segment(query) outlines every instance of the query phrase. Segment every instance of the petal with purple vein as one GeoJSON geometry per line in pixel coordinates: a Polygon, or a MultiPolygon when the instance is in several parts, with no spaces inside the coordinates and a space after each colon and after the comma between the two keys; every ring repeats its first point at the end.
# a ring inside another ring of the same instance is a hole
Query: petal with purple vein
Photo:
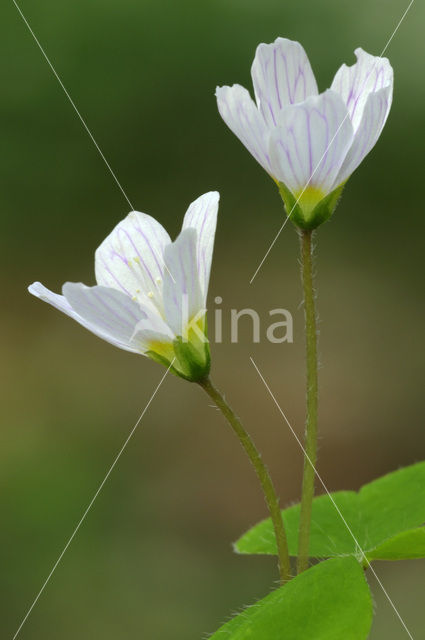
{"type": "Polygon", "coordinates": [[[367,99],[370,93],[376,92],[386,87],[389,87],[390,97],[388,105],[388,111],[391,105],[393,81],[393,70],[387,58],[376,57],[369,54],[359,47],[355,52],[357,62],[351,66],[343,64],[337,72],[330,88],[341,95],[348,109],[353,125],[355,132],[360,125],[367,99]]]}
{"type": "Polygon", "coordinates": [[[199,280],[197,260],[197,231],[193,228],[185,228],[174,242],[166,247],[164,255],[166,264],[173,277],[166,270],[164,276],[164,291],[163,289],[165,317],[167,323],[176,336],[185,336],[187,325],[198,313],[204,306],[203,296],[199,280]]]}
{"type": "Polygon", "coordinates": [[[119,223],[98,248],[95,255],[95,269],[97,284],[119,290],[131,297],[147,296],[152,297],[152,292],[157,297],[161,297],[164,266],[163,255],[165,246],[170,243],[170,237],[163,227],[152,216],[134,211],[119,223]]]}
{"type": "Polygon", "coordinates": [[[225,86],[216,88],[217,105],[221,116],[227,125],[266,171],[271,175],[270,159],[268,153],[268,144],[269,134],[267,125],[262,115],[246,89],[239,85],[234,85],[231,87],[225,86]]]}
{"type": "Polygon", "coordinates": [[[336,187],[347,179],[359,165],[376,143],[381,133],[387,119],[391,103],[392,91],[392,87],[388,86],[380,90],[369,94],[364,107],[361,121],[354,136],[353,142],[335,180],[334,186],[336,187]]]}
{"type": "Polygon", "coordinates": [[[82,318],[103,333],[111,336],[116,340],[134,347],[131,342],[135,327],[144,315],[139,305],[125,294],[115,289],[101,286],[88,287],[80,283],[65,283],[62,290],[65,297],[75,312],[82,318]]]}
{"type": "Polygon", "coordinates": [[[268,125],[274,127],[277,123],[279,113],[284,106],[304,101],[310,96],[318,94],[317,84],[309,61],[304,49],[298,42],[279,37],[271,44],[260,44],[257,48],[255,58],[251,70],[257,105],[268,125]]]}
{"type": "MultiPolygon", "coordinates": [[[[129,338],[132,332],[132,328],[129,323],[127,331],[121,322],[117,328],[113,320],[108,320],[103,309],[98,315],[102,317],[100,322],[97,322],[93,312],[89,315],[80,314],[71,304],[65,296],[57,294],[51,291],[38,282],[34,282],[29,288],[29,292],[58,309],[72,318],[87,329],[104,340],[122,349],[136,353],[140,352],[136,346],[131,344],[129,338]]],[[[90,289],[80,284],[70,286],[81,287],[88,290],[90,289]]],[[[120,294],[127,298],[124,294],[120,294]]],[[[114,293],[119,293],[113,290],[114,293]]]]}
{"type": "Polygon", "coordinates": [[[272,161],[274,176],[297,196],[307,187],[322,197],[331,191],[336,176],[352,143],[353,129],[344,104],[340,96],[332,91],[328,90],[318,96],[312,96],[302,103],[285,107],[279,115],[279,125],[272,134],[270,145],[270,153],[272,161]]]}
{"type": "Polygon", "coordinates": [[[182,229],[193,228],[197,230],[197,263],[199,279],[203,296],[204,304],[207,297],[215,234],[217,219],[219,196],[219,192],[209,192],[201,196],[191,203],[185,215],[182,227],[182,229]]]}

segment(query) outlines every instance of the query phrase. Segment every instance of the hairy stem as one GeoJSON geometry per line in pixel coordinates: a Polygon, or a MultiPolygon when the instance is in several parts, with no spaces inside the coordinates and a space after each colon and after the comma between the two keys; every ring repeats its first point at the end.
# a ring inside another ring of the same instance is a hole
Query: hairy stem
{"type": "Polygon", "coordinates": [[[314,495],[315,477],[315,469],[317,457],[317,416],[318,394],[317,324],[316,317],[312,259],[313,251],[312,239],[313,231],[303,230],[301,234],[301,256],[305,322],[307,388],[306,392],[307,408],[306,415],[305,450],[300,518],[298,548],[297,572],[300,573],[308,568],[312,504],[314,495]]]}
{"type": "Polygon", "coordinates": [[[263,462],[261,456],[251,438],[242,425],[240,421],[222,395],[208,378],[199,383],[216,405],[226,419],[239,440],[250,460],[254,468],[261,485],[273,524],[275,534],[278,553],[278,562],[280,578],[282,583],[287,582],[291,577],[291,572],[289,554],[287,540],[278,499],[269,473],[267,468],[263,462]]]}

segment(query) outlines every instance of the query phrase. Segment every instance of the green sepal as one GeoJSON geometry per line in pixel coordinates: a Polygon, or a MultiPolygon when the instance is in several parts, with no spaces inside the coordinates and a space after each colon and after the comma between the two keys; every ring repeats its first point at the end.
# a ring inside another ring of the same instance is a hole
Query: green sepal
{"type": "Polygon", "coordinates": [[[166,367],[167,368],[169,368],[170,372],[178,377],[183,377],[181,373],[174,366],[170,366],[171,362],[166,358],[160,355],[153,351],[148,351],[143,355],[145,355],[154,361],[166,367]]]}
{"type": "Polygon", "coordinates": [[[178,337],[174,340],[173,345],[177,363],[176,367],[179,371],[179,375],[185,379],[194,382],[198,382],[208,376],[210,369],[211,361],[208,341],[204,342],[198,341],[199,345],[195,346],[192,341],[183,341],[182,337],[178,337]]]}
{"type": "Polygon", "coordinates": [[[278,182],[279,192],[283,200],[286,212],[294,224],[298,227],[304,230],[313,230],[329,219],[333,213],[341,197],[345,182],[340,185],[334,190],[323,198],[311,211],[305,208],[303,209],[300,203],[291,191],[282,182],[278,182]]]}
{"type": "Polygon", "coordinates": [[[210,371],[211,361],[209,343],[207,336],[207,325],[206,318],[202,318],[196,330],[191,326],[185,339],[179,335],[169,347],[167,355],[160,354],[153,350],[145,352],[146,356],[168,368],[170,372],[179,377],[191,382],[199,382],[207,378],[210,371]]]}
{"type": "Polygon", "coordinates": [[[206,341],[201,354],[190,342],[185,342],[179,337],[173,343],[175,357],[174,361],[170,361],[166,358],[153,351],[148,351],[144,354],[154,361],[168,368],[172,374],[191,382],[199,382],[208,376],[210,370],[211,362],[209,345],[206,341]]]}

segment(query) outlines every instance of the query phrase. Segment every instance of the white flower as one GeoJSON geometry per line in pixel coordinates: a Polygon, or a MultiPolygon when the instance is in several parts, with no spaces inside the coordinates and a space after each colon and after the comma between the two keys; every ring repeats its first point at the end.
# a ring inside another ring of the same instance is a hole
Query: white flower
{"type": "Polygon", "coordinates": [[[198,380],[208,374],[210,362],[208,341],[206,337],[206,303],[218,209],[219,195],[216,191],[201,196],[190,205],[185,215],[181,232],[173,243],[162,225],[150,216],[134,211],[118,224],[95,252],[95,264],[96,286],[88,287],[80,283],[65,283],[62,289],[63,295],[55,294],[37,281],[29,287],[29,292],[67,314],[96,335],[122,349],[148,356],[168,366],[172,363],[172,372],[190,380],[198,380]]]}
{"type": "Polygon", "coordinates": [[[240,85],[218,87],[216,93],[219,112],[228,126],[263,167],[278,183],[287,208],[295,206],[295,201],[300,198],[294,221],[304,227],[320,225],[320,215],[327,217],[326,210],[313,212],[321,201],[327,210],[334,207],[345,182],[376,143],[386,121],[392,101],[393,83],[393,71],[387,59],[373,56],[358,48],[355,52],[358,62],[349,68],[344,64],[337,72],[330,89],[320,94],[307,56],[301,44],[279,37],[273,44],[259,44],[251,70],[256,102],[252,100],[248,91],[240,85]]]}

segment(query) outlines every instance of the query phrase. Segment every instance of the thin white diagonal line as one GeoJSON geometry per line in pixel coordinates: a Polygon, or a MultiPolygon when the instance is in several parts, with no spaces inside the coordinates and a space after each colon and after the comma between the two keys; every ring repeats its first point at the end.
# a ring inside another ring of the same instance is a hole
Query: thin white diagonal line
{"type": "Polygon", "coordinates": [[[318,471],[313,464],[302,443],[279,404],[271,389],[251,355],[250,359],[260,378],[264,384],[268,392],[285,421],[300,447],[306,459],[312,467],[318,479],[339,515],[361,554],[362,558],[367,562],[368,566],[375,578],[403,627],[411,640],[414,640],[408,628],[387,591],[372,566],[369,562],[366,555],[355,536],[337,504],[318,471]]]}
{"type": "Polygon", "coordinates": [[[38,47],[65,94],[81,122],[83,126],[96,148],[107,167],[113,178],[132,210],[134,210],[134,208],[118,179],[100,148],[88,126],[79,111],[63,83],[46,53],[17,3],[16,0],[12,0],[21,17],[31,34],[38,47]]]}
{"type": "Polygon", "coordinates": [[[173,359],[151,396],[149,400],[138,419],[121,448],[93,497],[87,507],[60,555],[53,566],[41,588],[28,610],[16,632],[12,640],[16,639],[22,628],[40,597],[75,536],[91,508],[121,456],[130,440],[153,400],[171,368],[173,364],[173,359]]]}
{"type": "MultiPolygon", "coordinates": [[[[311,174],[308,180],[284,221],[266,252],[264,256],[250,280],[250,285],[253,282],[262,266],[291,216],[294,210],[311,181],[325,156],[333,143],[338,133],[349,115],[348,111],[337,129],[311,174]]],[[[403,14],[394,30],[383,49],[378,57],[382,57],[387,49],[411,7],[414,1],[415,0],[411,0],[407,8],[403,14]]],[[[371,69],[367,75],[366,80],[373,71],[378,61],[375,61],[371,69]]]]}
{"type": "Polygon", "coordinates": [[[381,53],[380,56],[381,57],[383,56],[392,40],[399,28],[404,19],[411,7],[414,1],[415,0],[411,0],[408,6],[399,21],[392,34],[381,53]]]}
{"type": "MultiPolygon", "coordinates": [[[[17,3],[16,0],[12,0],[12,1],[33,38],[54,75],[65,94],[86,131],[96,148],[121,192],[132,210],[134,210],[134,207],[128,197],[117,177],[99,146],[91,131],[79,111],[46,53],[17,3]]],[[[165,269],[169,274],[174,283],[177,283],[161,255],[156,256],[163,265],[165,269]]]]}

